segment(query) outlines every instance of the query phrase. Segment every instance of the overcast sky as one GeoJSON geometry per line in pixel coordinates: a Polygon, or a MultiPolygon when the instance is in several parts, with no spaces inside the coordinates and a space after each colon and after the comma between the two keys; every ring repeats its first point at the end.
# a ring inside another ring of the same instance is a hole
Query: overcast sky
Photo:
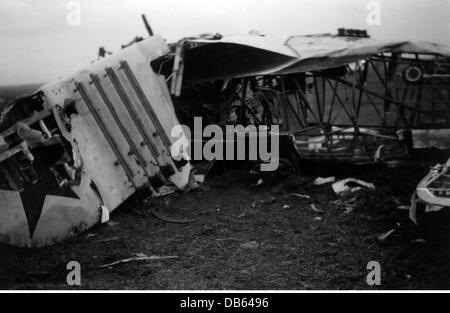
{"type": "Polygon", "coordinates": [[[81,7],[81,26],[69,26],[67,22],[69,0],[0,0],[0,85],[6,85],[45,82],[71,74],[84,67],[94,59],[101,45],[114,52],[137,35],[145,36],[146,32],[140,17],[145,12],[154,31],[172,42],[184,36],[192,36],[200,33],[217,32],[224,34],[245,34],[254,29],[281,39],[291,35],[330,32],[336,32],[337,27],[357,28],[368,29],[370,34],[377,39],[407,39],[437,42],[450,45],[450,0],[380,0],[381,8],[381,26],[369,26],[366,21],[368,0],[104,0],[77,0],[81,7]]]}

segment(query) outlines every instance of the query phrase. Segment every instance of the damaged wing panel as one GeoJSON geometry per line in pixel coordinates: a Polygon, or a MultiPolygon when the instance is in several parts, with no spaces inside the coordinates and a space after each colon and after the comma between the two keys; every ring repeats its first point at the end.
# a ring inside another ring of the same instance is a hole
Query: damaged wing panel
{"type": "Polygon", "coordinates": [[[167,87],[150,66],[151,61],[170,51],[161,37],[151,37],[98,62],[71,77],[44,85],[39,92],[42,107],[38,110],[31,109],[30,98],[15,104],[22,118],[13,110],[7,113],[9,123],[2,123],[0,138],[0,195],[2,206],[0,210],[0,240],[10,244],[24,246],[41,246],[51,244],[74,235],[100,222],[104,208],[113,211],[139,188],[149,187],[155,195],[161,186],[170,182],[182,190],[188,186],[190,177],[190,164],[175,163],[171,156],[171,129],[178,123],[167,87]]]}
{"type": "MultiPolygon", "coordinates": [[[[212,38],[186,38],[178,42],[175,54],[173,69],[167,69],[163,70],[168,77],[171,74],[177,76],[182,76],[183,84],[188,85],[214,80],[222,80],[259,75],[264,75],[274,73],[286,67],[295,63],[298,59],[296,53],[289,47],[280,42],[269,37],[257,36],[254,35],[250,36],[235,36],[212,38]]],[[[172,81],[180,80],[178,78],[172,81]]]]}
{"type": "Polygon", "coordinates": [[[268,36],[251,35],[247,36],[218,36],[210,38],[185,38],[176,45],[182,48],[178,51],[182,57],[184,65],[184,81],[186,85],[220,79],[228,79],[261,75],[276,75],[300,73],[311,71],[317,71],[339,67],[384,53],[395,54],[416,54],[450,56],[450,47],[438,44],[425,42],[395,41],[389,42],[381,41],[368,37],[346,37],[328,34],[321,35],[291,36],[286,42],[278,41],[268,36]]]}
{"type": "Polygon", "coordinates": [[[399,54],[414,54],[450,56],[450,47],[438,44],[425,42],[396,41],[390,42],[379,41],[371,38],[353,38],[337,36],[327,34],[325,35],[291,36],[287,41],[286,45],[296,52],[299,58],[298,62],[285,68],[279,72],[285,74],[312,71],[317,71],[341,66],[364,59],[370,58],[372,56],[384,53],[399,54]]]}

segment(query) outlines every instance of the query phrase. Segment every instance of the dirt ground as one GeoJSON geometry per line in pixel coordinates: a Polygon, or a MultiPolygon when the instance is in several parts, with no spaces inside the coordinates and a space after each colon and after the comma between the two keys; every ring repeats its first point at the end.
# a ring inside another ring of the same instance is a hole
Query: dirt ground
{"type": "Polygon", "coordinates": [[[112,222],[95,228],[77,238],[52,247],[31,250],[0,246],[0,289],[70,289],[66,284],[66,266],[69,261],[78,261],[82,268],[82,289],[144,289],[151,290],[182,289],[292,290],[317,289],[450,289],[450,214],[448,210],[427,214],[422,227],[418,228],[408,219],[408,212],[396,209],[400,204],[407,205],[417,182],[429,171],[426,166],[409,165],[396,168],[372,168],[332,169],[317,165],[315,176],[299,175],[287,171],[261,176],[251,174],[247,167],[236,167],[213,171],[201,189],[187,193],[178,193],[150,202],[144,194],[137,195],[112,214],[112,222]],[[311,183],[318,175],[335,174],[341,179],[349,175],[374,183],[377,191],[364,191],[343,197],[336,196],[329,185],[315,186],[311,183]],[[99,270],[101,265],[133,256],[138,253],[161,256],[178,256],[174,259],[133,262],[99,270]],[[379,261],[382,272],[382,286],[372,288],[366,284],[367,264],[371,261],[379,261]],[[152,206],[169,217],[195,219],[194,223],[184,224],[168,223],[154,217],[149,211],[152,206]],[[382,243],[377,236],[393,228],[398,229],[382,243]],[[301,198],[291,193],[309,195],[311,199],[301,198]],[[261,185],[255,186],[260,178],[264,181],[261,185]]]}

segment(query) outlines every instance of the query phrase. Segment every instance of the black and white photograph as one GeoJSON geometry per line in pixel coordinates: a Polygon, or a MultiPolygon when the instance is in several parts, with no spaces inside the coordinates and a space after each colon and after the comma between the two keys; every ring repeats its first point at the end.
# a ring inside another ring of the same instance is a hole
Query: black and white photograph
{"type": "Polygon", "coordinates": [[[450,0],[0,0],[0,291],[5,292],[140,292],[174,294],[170,307],[187,312],[265,311],[278,307],[274,297],[307,292],[372,293],[401,292],[445,292],[450,289],[450,0]]]}

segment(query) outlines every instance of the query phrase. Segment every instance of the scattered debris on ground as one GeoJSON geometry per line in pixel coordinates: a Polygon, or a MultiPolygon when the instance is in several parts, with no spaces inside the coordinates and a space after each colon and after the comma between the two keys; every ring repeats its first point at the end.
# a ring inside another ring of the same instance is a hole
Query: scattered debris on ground
{"type": "MultiPolygon", "coordinates": [[[[266,184],[254,187],[255,175],[240,169],[231,169],[221,175],[211,174],[206,181],[209,189],[167,195],[148,202],[148,194],[136,195],[111,215],[112,221],[94,228],[85,235],[51,247],[36,249],[22,249],[0,245],[0,289],[66,289],[67,263],[74,260],[82,264],[82,289],[204,290],[319,289],[374,289],[365,283],[367,262],[374,261],[381,263],[383,272],[381,289],[450,289],[450,236],[448,230],[450,215],[444,210],[427,214],[424,224],[418,228],[409,220],[408,212],[396,209],[399,204],[408,203],[415,188],[417,180],[429,170],[425,167],[391,169],[366,169],[352,173],[352,177],[371,182],[378,187],[374,190],[364,188],[353,193],[338,195],[327,185],[319,186],[312,184],[317,176],[310,177],[287,172],[259,174],[266,184]],[[195,219],[196,223],[180,224],[167,224],[154,217],[150,211],[153,207],[165,216],[195,219]],[[395,228],[394,232],[381,241],[377,237],[395,228]],[[179,256],[168,261],[150,256],[179,256]],[[125,266],[110,265],[118,262],[132,258],[125,266]],[[112,269],[99,271],[98,267],[103,264],[112,269]],[[307,195],[311,198],[293,196],[289,194],[307,195]],[[313,206],[324,213],[314,212],[313,206]],[[137,250],[143,255],[134,255],[137,250]],[[285,204],[289,209],[283,210],[285,204]]],[[[338,181],[344,177],[334,172],[338,181]]]]}

